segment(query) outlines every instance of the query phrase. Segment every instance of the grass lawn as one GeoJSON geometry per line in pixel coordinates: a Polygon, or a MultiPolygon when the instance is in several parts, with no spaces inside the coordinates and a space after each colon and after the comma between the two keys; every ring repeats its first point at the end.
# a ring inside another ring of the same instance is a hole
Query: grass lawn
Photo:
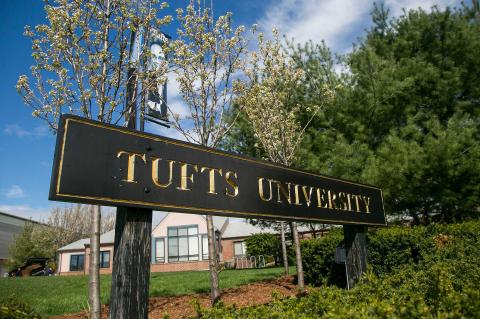
{"type": "MultiPolygon", "coordinates": [[[[26,303],[43,316],[47,316],[78,312],[87,309],[88,297],[88,276],[54,276],[48,277],[0,278],[0,302],[14,295],[17,299],[26,303]]],[[[209,292],[209,271],[191,271],[189,272],[161,273],[152,273],[150,281],[150,296],[167,296],[209,292]]],[[[220,285],[221,289],[238,286],[252,282],[275,278],[283,275],[283,268],[267,268],[263,269],[225,270],[220,273],[220,285]]],[[[109,303],[111,279],[111,275],[101,275],[101,300],[103,304],[109,303]]],[[[296,269],[290,268],[290,273],[294,273],[296,269]]]]}

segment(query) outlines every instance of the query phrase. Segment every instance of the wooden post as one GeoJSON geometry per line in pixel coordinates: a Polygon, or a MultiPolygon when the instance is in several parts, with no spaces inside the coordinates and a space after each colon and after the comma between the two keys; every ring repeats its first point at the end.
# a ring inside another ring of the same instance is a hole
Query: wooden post
{"type": "Polygon", "coordinates": [[[346,262],[347,289],[353,288],[360,278],[366,271],[367,267],[367,254],[366,231],[366,226],[350,225],[343,225],[345,245],[346,262]]]}
{"type": "Polygon", "coordinates": [[[148,304],[151,250],[152,211],[147,209],[140,208],[118,207],[115,228],[115,238],[110,306],[110,319],[148,319],[148,304]]]}
{"type": "MultiPolygon", "coordinates": [[[[127,207],[118,207],[116,216],[114,250],[110,306],[110,319],[148,319],[148,305],[151,253],[152,210],[148,209],[127,207]]],[[[134,62],[128,70],[128,78],[126,98],[126,109],[125,120],[128,128],[136,129],[137,111],[136,107],[137,85],[137,76],[134,62]]],[[[133,51],[136,34],[132,30],[130,42],[130,63],[136,58],[133,51]]]]}

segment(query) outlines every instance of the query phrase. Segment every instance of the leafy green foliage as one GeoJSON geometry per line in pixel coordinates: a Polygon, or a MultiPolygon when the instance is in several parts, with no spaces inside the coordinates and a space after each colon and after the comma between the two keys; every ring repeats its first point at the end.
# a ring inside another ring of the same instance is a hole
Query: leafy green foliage
{"type": "MultiPolygon", "coordinates": [[[[238,309],[234,307],[217,306],[211,310],[199,309],[199,318],[353,318],[479,318],[480,308],[480,292],[477,285],[480,280],[480,222],[467,222],[462,224],[421,226],[412,228],[393,227],[379,230],[369,236],[370,265],[374,269],[364,277],[364,281],[350,291],[331,286],[325,286],[319,289],[311,287],[307,296],[274,301],[268,305],[238,309]]],[[[308,251],[313,247],[325,256],[317,256],[319,262],[325,264],[332,261],[333,250],[341,237],[341,232],[335,231],[325,237],[302,246],[304,258],[310,258],[308,251]]],[[[310,272],[306,268],[306,275],[310,272]]]]}
{"type": "Polygon", "coordinates": [[[40,233],[42,228],[47,226],[37,224],[32,222],[26,222],[20,234],[17,235],[14,242],[10,248],[9,246],[10,254],[10,258],[7,264],[13,269],[24,265],[24,264],[29,258],[42,257],[52,257],[54,256],[49,254],[51,253],[47,247],[45,247],[38,241],[39,237],[39,231],[40,233]]]}
{"type": "Polygon", "coordinates": [[[428,223],[433,215],[449,221],[461,219],[473,213],[479,198],[480,165],[479,126],[478,108],[480,80],[478,76],[480,69],[476,53],[480,49],[479,24],[475,23],[468,8],[439,10],[435,8],[429,13],[422,10],[411,11],[398,18],[388,20],[388,14],[383,7],[376,7],[373,13],[374,26],[344,62],[352,74],[343,79],[344,89],[339,91],[335,112],[330,122],[332,127],[323,133],[313,132],[312,143],[325,143],[329,150],[311,168],[340,177],[351,178],[380,186],[384,191],[387,212],[391,214],[410,215],[419,223],[421,218],[428,223]],[[318,135],[324,135],[323,139],[317,139],[318,135]]]}
{"type": "Polygon", "coordinates": [[[32,310],[29,306],[15,298],[16,297],[12,297],[7,300],[1,303],[0,304],[0,319],[41,319],[41,317],[32,310]]]}
{"type": "MultiPolygon", "coordinates": [[[[306,75],[291,98],[291,103],[298,103],[306,108],[310,105],[320,105],[321,87],[328,87],[335,91],[335,99],[324,102],[325,107],[309,125],[299,151],[299,157],[293,165],[316,172],[375,185],[383,189],[387,214],[400,218],[409,217],[417,224],[441,220],[448,222],[463,220],[479,214],[476,210],[480,195],[480,82],[480,61],[477,56],[480,51],[480,25],[472,9],[466,6],[453,9],[410,10],[399,17],[392,18],[384,5],[377,5],[372,12],[373,25],[350,53],[337,59],[338,67],[347,72],[336,72],[334,56],[324,44],[289,45],[292,60],[306,75]]],[[[232,139],[243,141],[238,151],[254,154],[255,140],[248,123],[240,123],[232,132],[232,139]]],[[[308,122],[308,111],[297,115],[304,124],[308,122]]]]}
{"type": "Polygon", "coordinates": [[[322,238],[311,240],[305,240],[301,242],[302,256],[302,260],[305,273],[305,278],[306,282],[314,285],[333,284],[343,285],[344,277],[344,269],[340,266],[336,265],[334,261],[335,248],[343,241],[343,233],[338,228],[330,232],[328,236],[322,238]]]}
{"type": "MultiPolygon", "coordinates": [[[[409,228],[399,226],[380,229],[369,233],[367,237],[368,244],[368,266],[378,276],[388,274],[397,269],[401,269],[407,265],[413,265],[425,263],[436,257],[439,261],[456,258],[456,253],[467,255],[473,251],[478,253],[478,249],[472,248],[480,239],[480,222],[468,222],[460,224],[432,224],[428,226],[420,226],[409,228]],[[452,247],[454,241],[457,251],[443,249],[452,247]]],[[[303,241],[302,248],[306,280],[312,285],[335,284],[342,283],[338,277],[344,278],[344,272],[338,272],[334,260],[335,248],[343,241],[343,232],[339,230],[334,230],[325,237],[303,241]]]]}
{"type": "Polygon", "coordinates": [[[273,256],[275,261],[279,261],[281,256],[281,244],[279,239],[277,235],[268,233],[260,233],[258,234],[254,234],[249,237],[245,240],[246,246],[247,254],[253,256],[257,256],[262,255],[266,257],[269,256],[273,256]]]}

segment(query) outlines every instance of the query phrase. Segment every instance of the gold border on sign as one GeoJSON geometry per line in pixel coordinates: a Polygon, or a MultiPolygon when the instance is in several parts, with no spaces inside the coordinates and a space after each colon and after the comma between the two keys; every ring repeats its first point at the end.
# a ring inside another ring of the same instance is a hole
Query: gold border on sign
{"type": "MultiPolygon", "coordinates": [[[[248,162],[286,170],[315,177],[322,178],[378,190],[380,190],[383,206],[383,191],[379,188],[375,187],[315,174],[277,165],[272,163],[265,162],[261,162],[235,155],[221,152],[210,149],[206,149],[187,144],[177,142],[136,132],[123,130],[119,128],[107,126],[75,118],[67,118],[64,131],[57,177],[56,195],[60,197],[66,197],[91,200],[96,200],[115,203],[125,203],[146,206],[152,206],[161,209],[178,209],[190,211],[201,212],[231,213],[244,216],[260,216],[285,218],[285,216],[274,214],[251,212],[243,212],[219,209],[201,208],[187,206],[183,206],[167,204],[161,204],[150,202],[116,199],[108,197],[86,196],[60,193],[61,174],[63,167],[63,163],[68,125],[70,121],[119,132],[122,133],[144,138],[151,140],[193,149],[218,155],[229,157],[248,162]]],[[[288,216],[288,219],[303,220],[308,220],[320,222],[333,223],[337,221],[342,223],[351,224],[374,225],[387,225],[379,223],[357,222],[341,220],[335,220],[312,218],[304,217],[288,216]]]]}

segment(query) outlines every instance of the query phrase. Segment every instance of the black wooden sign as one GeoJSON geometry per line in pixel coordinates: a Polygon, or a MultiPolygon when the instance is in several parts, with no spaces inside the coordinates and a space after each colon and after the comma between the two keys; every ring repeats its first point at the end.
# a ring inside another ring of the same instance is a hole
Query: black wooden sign
{"type": "Polygon", "coordinates": [[[381,190],[374,187],[298,170],[275,164],[159,136],[71,116],[63,116],[59,126],[49,199],[54,200],[117,206],[135,206],[159,210],[242,217],[265,218],[340,224],[386,225],[381,190]]]}

